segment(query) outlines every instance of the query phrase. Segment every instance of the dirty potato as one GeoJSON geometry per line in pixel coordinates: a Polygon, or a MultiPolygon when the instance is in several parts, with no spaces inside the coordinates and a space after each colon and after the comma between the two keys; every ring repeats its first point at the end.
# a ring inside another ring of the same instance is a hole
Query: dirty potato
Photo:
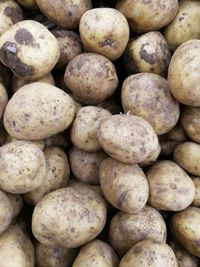
{"type": "Polygon", "coordinates": [[[12,219],[14,215],[14,210],[11,202],[7,194],[0,190],[0,235],[7,229],[10,224],[12,219]]]}
{"type": "Polygon", "coordinates": [[[23,207],[23,199],[21,195],[12,194],[6,193],[7,196],[11,204],[13,213],[12,212],[12,217],[14,217],[18,216],[23,207]]]}
{"type": "Polygon", "coordinates": [[[3,84],[1,82],[0,85],[0,120],[2,116],[8,101],[8,95],[6,90],[3,84]]]}

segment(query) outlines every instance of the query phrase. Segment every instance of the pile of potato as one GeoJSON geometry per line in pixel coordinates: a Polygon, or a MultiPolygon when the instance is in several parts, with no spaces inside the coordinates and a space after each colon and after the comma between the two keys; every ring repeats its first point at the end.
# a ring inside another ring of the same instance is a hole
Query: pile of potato
{"type": "Polygon", "coordinates": [[[0,187],[0,267],[187,267],[200,267],[200,46],[200,0],[119,0],[115,1],[67,0],[0,0],[0,187]]]}

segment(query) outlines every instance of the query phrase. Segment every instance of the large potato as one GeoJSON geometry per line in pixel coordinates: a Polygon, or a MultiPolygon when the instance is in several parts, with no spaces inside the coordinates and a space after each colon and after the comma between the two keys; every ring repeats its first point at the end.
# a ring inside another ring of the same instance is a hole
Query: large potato
{"type": "Polygon", "coordinates": [[[9,101],[6,107],[4,114],[4,125],[8,133],[13,137],[17,139],[34,140],[40,140],[46,138],[62,131],[69,127],[75,115],[75,105],[71,97],[67,94],[61,90],[54,86],[44,83],[36,82],[24,86],[17,91],[9,101]]]}
{"type": "Polygon", "coordinates": [[[43,77],[51,71],[59,59],[60,51],[58,42],[51,32],[48,31],[42,24],[32,20],[25,20],[15,24],[0,36],[0,59],[3,64],[11,69],[15,75],[22,79],[27,80],[36,80],[43,77]]]}
{"type": "Polygon", "coordinates": [[[8,196],[1,190],[0,191],[0,235],[7,229],[11,222],[12,218],[14,214],[14,210],[12,206],[11,202],[8,196]]]}
{"type": "Polygon", "coordinates": [[[148,202],[154,207],[158,209],[169,211],[177,211],[182,210],[186,208],[191,204],[194,199],[195,195],[195,187],[192,179],[188,176],[186,172],[175,163],[171,161],[167,160],[163,160],[155,163],[149,169],[146,174],[149,185],[149,198],[148,202]]]}
{"type": "Polygon", "coordinates": [[[2,116],[8,101],[8,95],[6,90],[3,84],[0,83],[0,120],[2,116]]]}
{"type": "Polygon", "coordinates": [[[128,213],[136,213],[140,211],[145,205],[147,201],[149,193],[148,183],[146,178],[141,168],[137,164],[133,165],[127,165],[117,161],[111,158],[107,158],[101,163],[99,171],[99,178],[102,191],[107,200],[115,207],[118,209],[128,213]]]}
{"type": "Polygon", "coordinates": [[[171,96],[168,81],[156,74],[146,73],[139,73],[141,74],[130,75],[124,82],[122,88],[122,95],[121,93],[122,104],[124,111],[134,115],[143,117],[147,121],[150,123],[158,135],[160,135],[169,132],[176,124],[178,120],[180,112],[178,102],[171,96]]]}
{"type": "MultiPolygon", "coordinates": [[[[18,216],[21,211],[23,207],[23,199],[21,195],[12,194],[6,193],[7,196],[11,204],[12,208],[12,217],[14,217],[18,216]]],[[[8,209],[7,212],[6,210],[7,214],[9,214],[8,209]]]]}
{"type": "Polygon", "coordinates": [[[45,179],[46,175],[46,163],[44,153],[34,144],[30,142],[22,141],[18,141],[20,142],[16,142],[10,143],[5,145],[0,148],[0,188],[10,193],[16,194],[20,194],[28,192],[33,190],[42,185],[45,179]]]}
{"type": "Polygon", "coordinates": [[[195,187],[195,197],[192,203],[193,206],[200,207],[200,177],[193,177],[192,176],[195,187]]]}
{"type": "Polygon", "coordinates": [[[109,232],[110,242],[112,246],[119,254],[123,256],[132,246],[141,241],[147,238],[163,243],[167,242],[166,241],[166,237],[167,233],[165,222],[160,213],[155,209],[149,206],[145,206],[144,208],[137,213],[133,214],[124,213],[120,211],[111,220],[109,232]]]}
{"type": "Polygon", "coordinates": [[[126,164],[132,164],[139,163],[143,161],[154,152],[157,150],[158,144],[158,139],[156,134],[151,125],[146,121],[140,117],[135,116],[131,115],[113,115],[102,123],[99,128],[97,133],[99,142],[103,149],[113,158],[126,164]]]}
{"type": "Polygon", "coordinates": [[[128,23],[124,15],[115,9],[111,8],[94,8],[96,9],[89,10],[83,14],[81,18],[79,27],[81,39],[87,51],[95,52],[103,55],[112,60],[118,59],[123,53],[127,45],[129,38],[129,28],[128,23]]]}
{"type": "Polygon", "coordinates": [[[60,246],[64,248],[75,248],[83,245],[94,239],[102,230],[104,228],[106,220],[106,207],[104,201],[99,194],[90,189],[85,189],[68,187],[54,191],[46,195],[35,207],[32,219],[32,231],[36,239],[45,245],[56,246],[60,246]]]}

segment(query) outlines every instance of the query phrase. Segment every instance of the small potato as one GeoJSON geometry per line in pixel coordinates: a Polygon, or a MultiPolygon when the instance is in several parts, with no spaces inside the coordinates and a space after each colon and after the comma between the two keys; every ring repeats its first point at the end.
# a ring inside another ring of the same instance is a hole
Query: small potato
{"type": "Polygon", "coordinates": [[[157,31],[153,31],[142,35],[136,39],[132,41],[130,41],[127,47],[126,51],[124,55],[124,64],[128,74],[132,74],[144,72],[145,73],[154,73],[166,77],[167,72],[169,63],[171,58],[171,53],[167,43],[165,39],[161,33],[157,31]]]}
{"type": "Polygon", "coordinates": [[[95,52],[101,54],[105,56],[111,60],[115,60],[119,58],[124,52],[128,42],[129,38],[129,28],[128,23],[124,15],[115,9],[111,8],[96,8],[85,12],[81,18],[79,27],[81,39],[86,50],[91,52],[95,52]]]}
{"type": "Polygon", "coordinates": [[[103,199],[101,198],[99,194],[90,189],[85,189],[68,187],[68,188],[59,189],[52,192],[43,197],[41,201],[35,206],[32,219],[32,231],[35,238],[45,245],[52,246],[60,246],[64,248],[75,248],[83,245],[91,241],[101,232],[105,225],[106,219],[106,206],[103,199]]]}
{"type": "Polygon", "coordinates": [[[178,212],[172,217],[171,222],[170,230],[171,230],[173,235],[177,240],[187,251],[193,255],[200,257],[200,242],[199,244],[200,236],[200,209],[195,207],[188,207],[188,208],[182,211],[178,212]]]}
{"type": "Polygon", "coordinates": [[[3,84],[0,83],[0,120],[2,116],[8,101],[8,95],[6,90],[3,84]]]}
{"type": "Polygon", "coordinates": [[[197,176],[200,176],[200,144],[197,144],[193,142],[186,142],[181,144],[176,147],[173,154],[174,158],[174,161],[179,165],[185,170],[190,173],[197,176]]]}
{"type": "Polygon", "coordinates": [[[139,267],[137,266],[144,267],[148,266],[157,267],[162,267],[160,266],[169,267],[178,267],[178,264],[174,253],[172,249],[166,244],[162,244],[158,242],[148,239],[147,239],[138,243],[132,247],[122,259],[119,265],[119,267],[139,267]]]}
{"type": "Polygon", "coordinates": [[[91,152],[87,152],[74,147],[69,151],[69,157],[71,170],[74,176],[78,179],[86,183],[91,184],[99,184],[99,167],[102,161],[108,157],[103,151],[91,152]]]}
{"type": "Polygon", "coordinates": [[[150,205],[158,209],[169,211],[177,211],[182,210],[186,208],[193,202],[195,195],[195,187],[192,179],[188,176],[186,172],[175,163],[171,161],[167,160],[163,160],[157,162],[150,167],[146,174],[149,185],[149,201],[150,205]]]}
{"type": "Polygon", "coordinates": [[[144,208],[137,213],[133,214],[124,213],[120,211],[113,217],[110,224],[109,235],[111,246],[122,256],[134,245],[139,242],[147,238],[163,243],[167,242],[166,241],[166,237],[167,233],[165,222],[163,218],[159,212],[155,209],[149,206],[145,206],[144,208]]]}
{"type": "Polygon", "coordinates": [[[97,138],[97,131],[100,125],[103,121],[107,119],[111,116],[110,112],[102,108],[94,106],[88,106],[80,108],[76,115],[76,117],[72,125],[71,132],[71,140],[75,147],[76,147],[85,151],[89,152],[93,152],[97,151],[101,149],[101,146],[97,138]]]}
{"type": "MultiPolygon", "coordinates": [[[[36,145],[42,150],[44,149],[45,145],[45,144],[44,140],[31,140],[30,142],[36,145]]],[[[6,144],[14,142],[16,142],[21,141],[14,138],[12,138],[12,137],[8,135],[5,143],[6,144]]],[[[24,139],[23,141],[25,141],[24,139]]]]}
{"type": "Polygon", "coordinates": [[[147,121],[152,125],[158,135],[160,135],[169,132],[176,124],[178,120],[180,112],[178,102],[171,96],[168,82],[163,78],[155,74],[147,73],[142,73],[138,74],[132,75],[125,80],[122,86],[122,95],[121,93],[122,104],[124,111],[134,115],[143,117],[147,121]]]}
{"type": "Polygon", "coordinates": [[[7,229],[10,224],[13,217],[15,211],[14,210],[11,202],[7,194],[0,190],[0,235],[7,229]]]}
{"type": "Polygon", "coordinates": [[[195,187],[195,197],[192,203],[193,206],[200,207],[200,177],[193,177],[192,176],[195,187]]]}
{"type": "Polygon", "coordinates": [[[0,188],[10,193],[15,194],[20,194],[28,192],[33,190],[42,185],[45,179],[46,175],[46,163],[44,153],[34,144],[30,142],[22,141],[18,141],[20,142],[16,142],[10,143],[5,145],[0,148],[0,188]]]}
{"type": "Polygon", "coordinates": [[[75,98],[80,102],[84,104],[98,104],[102,102],[108,98],[113,94],[117,87],[119,82],[114,64],[108,59],[101,55],[93,53],[85,53],[78,56],[71,60],[66,69],[64,78],[66,86],[69,88],[75,98]]]}
{"type": "Polygon", "coordinates": [[[102,191],[107,200],[115,207],[118,209],[128,213],[136,213],[140,211],[145,205],[148,199],[149,192],[148,183],[144,174],[141,168],[137,164],[133,165],[127,165],[119,162],[111,158],[107,158],[101,163],[99,171],[99,179],[102,191]]]}
{"type": "Polygon", "coordinates": [[[40,140],[51,136],[55,134],[63,131],[70,126],[75,115],[75,105],[72,98],[67,94],[58,88],[49,84],[39,82],[35,82],[27,85],[25,85],[18,90],[9,101],[6,107],[4,114],[4,126],[11,137],[22,140],[40,140]]]}
{"type": "Polygon", "coordinates": [[[59,58],[60,54],[60,50],[58,42],[51,32],[48,31],[42,24],[32,20],[25,20],[15,24],[0,36],[0,59],[3,64],[11,69],[14,74],[18,77],[24,80],[37,80],[43,77],[49,73],[53,68],[57,62],[59,58]]]}
{"type": "Polygon", "coordinates": [[[70,171],[70,169],[67,156],[66,155],[60,148],[56,147],[49,147],[44,150],[44,153],[46,161],[46,165],[47,171],[45,180],[40,187],[36,188],[35,190],[31,191],[24,195],[24,197],[25,201],[29,203],[34,205],[40,201],[44,195],[45,195],[50,192],[60,188],[66,187],[68,182],[70,171]]]}
{"type": "Polygon", "coordinates": [[[36,0],[17,0],[20,4],[21,5],[26,8],[29,9],[33,9],[33,10],[38,8],[36,2],[36,0]]]}
{"type": "Polygon", "coordinates": [[[50,247],[46,246],[43,244],[38,242],[36,245],[35,250],[35,254],[36,266],[39,267],[71,267],[74,260],[77,254],[77,250],[75,249],[69,249],[58,247],[50,247]]]}
{"type": "Polygon", "coordinates": [[[101,267],[118,267],[119,261],[118,257],[114,250],[106,243],[100,240],[97,239],[92,241],[83,247],[81,249],[79,253],[72,266],[73,267],[86,267],[90,266],[101,267]]]}
{"type": "Polygon", "coordinates": [[[21,195],[12,194],[6,193],[7,196],[11,204],[13,213],[12,214],[13,219],[14,217],[18,216],[23,207],[23,199],[21,195]]]}
{"type": "Polygon", "coordinates": [[[113,158],[123,163],[128,164],[133,164],[142,162],[154,152],[157,150],[158,144],[158,139],[156,134],[151,125],[146,121],[140,117],[135,116],[131,115],[113,115],[102,123],[99,128],[97,133],[99,142],[103,149],[113,158]]]}
{"type": "Polygon", "coordinates": [[[70,138],[69,133],[68,131],[64,131],[64,132],[59,133],[47,138],[44,140],[45,144],[46,147],[57,146],[61,148],[61,149],[65,149],[69,147],[70,142],[70,138]]]}

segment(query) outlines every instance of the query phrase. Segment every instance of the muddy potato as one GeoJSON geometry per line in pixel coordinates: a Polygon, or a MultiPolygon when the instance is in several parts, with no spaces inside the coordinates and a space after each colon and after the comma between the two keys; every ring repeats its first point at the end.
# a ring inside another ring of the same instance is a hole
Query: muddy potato
{"type": "Polygon", "coordinates": [[[68,131],[64,131],[64,132],[59,133],[52,136],[48,138],[47,138],[44,140],[45,144],[46,147],[57,146],[61,148],[61,149],[65,149],[69,147],[70,142],[70,138],[69,133],[68,131]]]}
{"type": "Polygon", "coordinates": [[[159,156],[161,151],[161,147],[159,143],[158,146],[156,150],[156,152],[155,150],[152,154],[139,164],[141,167],[145,167],[151,165],[156,161],[159,156]]]}
{"type": "Polygon", "coordinates": [[[157,31],[153,31],[142,35],[136,39],[132,41],[130,41],[127,47],[126,51],[124,55],[124,64],[128,74],[132,74],[144,72],[147,73],[154,73],[165,77],[167,73],[168,67],[171,57],[171,53],[167,43],[165,39],[161,33],[157,31]]]}
{"type": "Polygon", "coordinates": [[[45,148],[44,153],[46,161],[46,166],[47,170],[45,180],[40,187],[36,188],[36,189],[25,194],[24,197],[25,201],[29,203],[34,205],[40,201],[44,195],[45,195],[50,192],[60,188],[67,187],[70,171],[69,162],[68,164],[68,159],[64,151],[57,147],[48,147],[50,148],[45,148]]]}
{"type": "Polygon", "coordinates": [[[12,217],[14,217],[18,216],[23,207],[23,199],[21,195],[12,194],[6,193],[7,196],[11,204],[13,213],[12,212],[12,217]]]}
{"type": "Polygon", "coordinates": [[[195,187],[195,197],[192,203],[193,206],[200,207],[200,177],[193,177],[192,176],[195,187]]]}
{"type": "Polygon", "coordinates": [[[86,245],[82,247],[72,266],[73,267],[85,267],[89,266],[104,267],[118,267],[119,261],[118,257],[114,250],[113,250],[111,246],[101,240],[95,239],[86,245]]]}
{"type": "Polygon", "coordinates": [[[195,0],[189,1],[185,0],[187,1],[180,1],[180,4],[179,9],[177,14],[173,21],[168,25],[164,31],[164,35],[171,49],[174,50],[180,45],[185,42],[192,39],[199,39],[200,37],[200,2],[195,0]]]}
{"type": "Polygon", "coordinates": [[[130,214],[119,211],[112,219],[110,223],[109,235],[111,246],[122,256],[134,245],[139,242],[147,238],[163,243],[167,242],[166,241],[166,237],[167,233],[165,222],[163,218],[159,212],[155,209],[149,206],[145,206],[144,208],[137,213],[133,214],[130,214]]]}
{"type": "Polygon", "coordinates": [[[139,267],[137,266],[144,267],[148,266],[157,267],[163,266],[168,267],[178,267],[177,261],[174,253],[170,246],[166,244],[162,244],[158,242],[148,239],[146,239],[142,241],[133,246],[122,259],[119,265],[119,267],[139,267]]]}
{"type": "Polygon", "coordinates": [[[85,12],[81,18],[79,27],[81,39],[83,44],[87,51],[95,52],[101,54],[105,56],[111,60],[115,60],[119,58],[124,52],[128,42],[129,38],[129,27],[126,19],[123,14],[116,10],[112,8],[96,8],[85,12]]]}
{"type": "Polygon", "coordinates": [[[125,80],[122,86],[122,94],[121,92],[122,105],[125,112],[129,112],[134,115],[143,117],[147,121],[150,123],[158,135],[160,135],[170,131],[176,124],[178,120],[180,112],[178,102],[171,96],[168,81],[156,74],[148,73],[141,73],[139,74],[131,75],[125,80]]]}
{"type": "Polygon", "coordinates": [[[27,85],[25,85],[18,90],[9,101],[6,107],[4,114],[4,126],[11,137],[16,138],[16,139],[33,140],[40,140],[46,138],[63,131],[70,126],[75,115],[75,105],[72,98],[67,94],[58,88],[49,84],[39,82],[35,82],[27,85]]]}
{"type": "Polygon", "coordinates": [[[3,84],[1,82],[0,85],[0,120],[2,116],[8,101],[8,95],[6,90],[3,84]]]}
{"type": "Polygon", "coordinates": [[[7,229],[10,224],[13,217],[15,211],[14,210],[11,202],[7,194],[1,190],[0,191],[0,235],[7,229]]]}
{"type": "Polygon", "coordinates": [[[36,2],[36,0],[17,0],[21,6],[22,6],[28,9],[37,9],[38,8],[36,2]]]}
{"type": "Polygon", "coordinates": [[[25,20],[15,24],[0,36],[0,59],[3,64],[11,69],[14,74],[18,77],[24,80],[37,80],[43,77],[49,73],[53,68],[57,62],[59,58],[60,54],[60,50],[58,42],[51,32],[49,32],[47,28],[40,23],[32,20],[25,20]]]}
{"type": "Polygon", "coordinates": [[[182,210],[186,208],[193,202],[195,195],[195,187],[193,182],[186,172],[175,163],[171,161],[167,160],[163,160],[155,163],[149,169],[146,174],[149,185],[149,197],[148,201],[150,205],[158,209],[169,211],[177,211],[182,210]]]}
{"type": "Polygon", "coordinates": [[[79,55],[70,61],[66,69],[64,78],[66,86],[69,88],[75,98],[80,102],[84,104],[98,104],[102,102],[108,98],[113,94],[117,87],[119,82],[114,64],[110,60],[103,56],[98,54],[92,53],[85,53],[80,55],[79,55]]]}
{"type": "Polygon", "coordinates": [[[10,193],[15,194],[20,194],[28,192],[33,190],[42,185],[45,179],[46,175],[46,163],[44,153],[34,144],[30,142],[24,141],[15,142],[11,143],[5,145],[0,148],[0,188],[10,193]]]}
{"type": "Polygon", "coordinates": [[[136,213],[140,211],[145,205],[147,201],[149,193],[148,183],[144,174],[141,168],[137,165],[127,165],[119,162],[111,158],[107,158],[101,163],[99,171],[99,179],[102,191],[107,200],[115,207],[118,209],[128,213],[136,213]]]}
{"type": "Polygon", "coordinates": [[[101,146],[97,138],[97,130],[102,122],[111,116],[110,112],[102,108],[94,106],[88,106],[80,108],[72,125],[71,132],[71,140],[75,147],[76,147],[85,151],[89,152],[93,152],[97,151],[101,149],[101,146]]]}
{"type": "MultiPolygon", "coordinates": [[[[45,144],[44,140],[31,140],[30,142],[35,144],[36,145],[42,150],[44,149],[45,145],[45,144]]],[[[12,138],[12,137],[8,135],[6,139],[5,144],[12,143],[12,142],[16,142],[21,141],[14,138],[12,138]]]]}

